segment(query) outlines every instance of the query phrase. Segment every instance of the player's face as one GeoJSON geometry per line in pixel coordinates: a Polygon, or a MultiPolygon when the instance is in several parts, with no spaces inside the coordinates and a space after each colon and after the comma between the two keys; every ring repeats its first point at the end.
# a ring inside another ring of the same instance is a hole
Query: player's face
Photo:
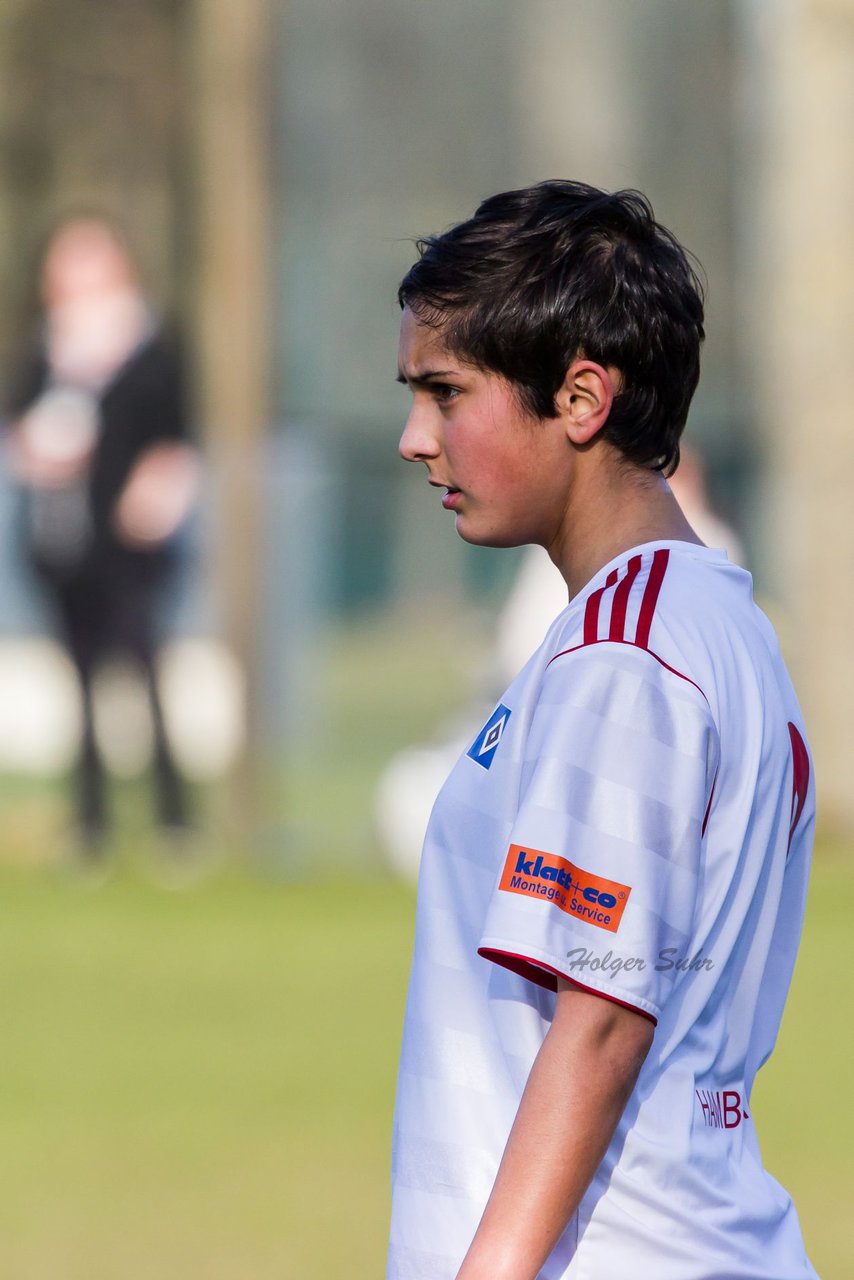
{"type": "Polygon", "coordinates": [[[539,419],[524,411],[512,386],[499,375],[467,366],[445,348],[440,330],[423,325],[408,307],[402,314],[399,356],[399,379],[410,387],[414,401],[399,446],[403,459],[425,463],[430,484],[445,490],[441,505],[454,512],[457,532],[468,542],[492,546],[512,546],[535,542],[549,547],[558,534],[565,513],[572,466],[572,452],[559,419],[539,419]]]}

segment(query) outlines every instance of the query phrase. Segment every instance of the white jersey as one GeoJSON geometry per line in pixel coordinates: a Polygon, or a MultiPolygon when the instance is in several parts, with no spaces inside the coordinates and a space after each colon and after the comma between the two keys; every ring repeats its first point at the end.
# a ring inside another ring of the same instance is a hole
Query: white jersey
{"type": "MultiPolygon", "coordinates": [[[[718,551],[677,541],[639,546],[606,565],[561,615],[449,777],[433,809],[421,867],[415,945],[397,1095],[389,1280],[453,1280],[476,1230],[533,1062],[553,1017],[557,974],[631,1008],[657,1023],[650,1053],[600,1169],[540,1275],[542,1280],[802,1280],[813,1276],[790,1197],[762,1167],[750,1099],[755,1073],[773,1050],[802,926],[814,815],[814,792],[801,715],[771,626],[752,601],[751,578],[718,551]]],[[[584,1096],[559,1096],[553,1106],[584,1109],[584,1096]]]]}

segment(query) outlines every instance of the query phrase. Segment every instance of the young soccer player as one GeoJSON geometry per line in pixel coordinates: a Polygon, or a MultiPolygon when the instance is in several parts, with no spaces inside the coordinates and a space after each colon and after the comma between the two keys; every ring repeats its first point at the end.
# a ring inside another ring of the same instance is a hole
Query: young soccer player
{"type": "Polygon", "coordinates": [[[637,192],[609,194],[578,183],[550,182],[486,200],[472,219],[420,244],[421,256],[401,284],[400,377],[414,397],[400,446],[404,459],[423,462],[464,540],[488,546],[544,545],[567,582],[569,603],[452,772],[434,807],[425,843],[395,1121],[389,1280],[801,1280],[812,1276],[794,1206],[762,1165],[750,1099],[754,1076],[772,1050],[790,981],[803,915],[814,814],[813,782],[801,715],[770,624],[752,601],[750,576],[694,534],[667,485],[698,376],[703,324],[701,289],[682,249],[637,192]]]}

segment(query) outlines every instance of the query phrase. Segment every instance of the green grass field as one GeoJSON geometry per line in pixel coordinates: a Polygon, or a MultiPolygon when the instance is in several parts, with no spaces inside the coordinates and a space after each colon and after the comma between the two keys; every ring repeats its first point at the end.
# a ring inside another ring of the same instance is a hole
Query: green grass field
{"type": "MultiPolygon", "coordinates": [[[[388,1153],[395,1072],[412,932],[413,894],[378,873],[368,803],[376,769],[388,751],[428,730],[451,706],[437,706],[427,678],[404,708],[398,695],[414,660],[365,632],[335,651],[328,691],[340,714],[319,754],[289,771],[302,836],[289,881],[285,855],[275,876],[268,861],[241,867],[233,862],[194,888],[174,893],[153,886],[132,830],[111,880],[97,888],[63,878],[49,868],[41,850],[62,795],[8,782],[0,795],[8,818],[0,843],[0,981],[3,1037],[0,1058],[0,1280],[246,1280],[377,1280],[382,1275],[388,1207],[388,1153]]],[[[854,958],[854,850],[824,844],[818,850],[805,938],[777,1052],[760,1076],[752,1106],[768,1166],[796,1197],[812,1258],[824,1280],[847,1280],[854,1272],[850,1214],[854,1133],[846,1089],[853,1049],[847,1009],[854,958]]],[[[442,637],[426,635],[419,669],[441,677],[450,701],[464,682],[464,663],[442,637]]],[[[138,823],[136,791],[124,798],[128,826],[138,823]]]]}
{"type": "Polygon", "coordinates": [[[284,887],[228,876],[186,895],[165,895],[125,875],[96,892],[73,891],[27,872],[0,876],[0,967],[4,976],[4,1046],[0,1066],[0,1275],[11,1280],[164,1280],[168,1277],[372,1277],[380,1275],[385,1227],[389,1121],[412,917],[411,894],[391,883],[339,881],[284,887]]]}
{"type": "MultiPolygon", "coordinates": [[[[96,892],[73,889],[42,874],[8,869],[0,875],[0,949],[4,1032],[0,1071],[0,1275],[11,1280],[148,1280],[198,1276],[219,1280],[381,1276],[387,1213],[387,1162],[394,1077],[412,925],[412,894],[387,880],[323,879],[311,884],[277,885],[228,873],[188,894],[170,895],[146,886],[130,869],[96,892]]],[[[848,867],[827,852],[817,861],[808,928],[778,1051],[759,1079],[753,1109],[769,1167],[795,1195],[814,1262],[826,1280],[846,1280],[854,1271],[850,1224],[852,1125],[845,1095],[852,1050],[847,1025],[831,1022],[840,998],[836,988],[854,961],[849,921],[854,910],[854,884],[848,867]]]]}

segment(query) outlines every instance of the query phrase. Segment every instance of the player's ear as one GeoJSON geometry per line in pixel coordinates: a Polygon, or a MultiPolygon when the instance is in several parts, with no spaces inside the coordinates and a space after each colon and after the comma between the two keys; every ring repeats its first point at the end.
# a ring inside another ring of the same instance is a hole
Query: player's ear
{"type": "Polygon", "coordinates": [[[616,370],[607,368],[593,361],[583,358],[577,358],[572,362],[556,398],[570,440],[577,445],[587,444],[599,432],[606,422],[619,387],[619,375],[616,370]]]}

